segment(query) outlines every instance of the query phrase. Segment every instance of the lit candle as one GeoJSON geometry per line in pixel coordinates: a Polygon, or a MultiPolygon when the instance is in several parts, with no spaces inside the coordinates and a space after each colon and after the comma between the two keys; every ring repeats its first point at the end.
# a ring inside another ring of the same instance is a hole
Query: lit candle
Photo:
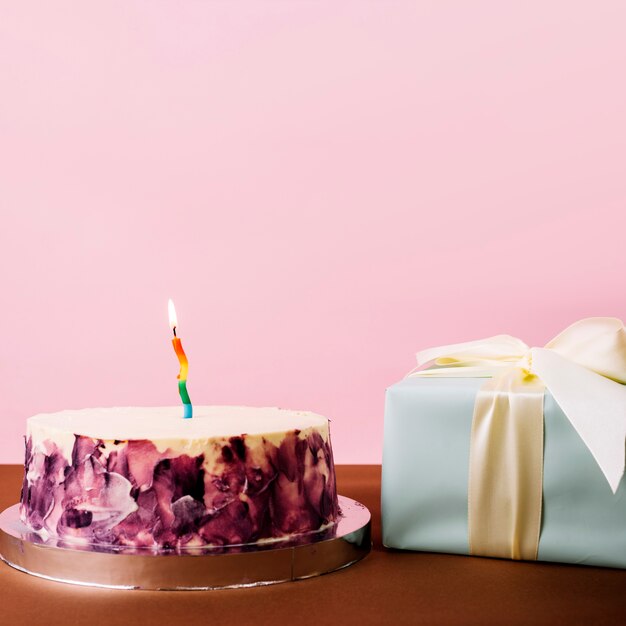
{"type": "Polygon", "coordinates": [[[173,301],[170,299],[168,302],[168,309],[170,326],[173,332],[174,336],[172,343],[180,364],[180,370],[178,376],[178,384],[179,392],[183,405],[183,418],[193,418],[193,408],[188,394],[186,385],[188,370],[188,361],[182,346],[181,340],[176,336],[176,330],[178,323],[175,309],[173,301]]]}

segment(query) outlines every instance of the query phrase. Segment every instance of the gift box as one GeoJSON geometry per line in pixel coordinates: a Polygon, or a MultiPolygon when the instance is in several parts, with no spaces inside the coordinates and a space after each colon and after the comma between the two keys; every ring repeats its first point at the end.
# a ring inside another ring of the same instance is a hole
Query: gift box
{"type": "Polygon", "coordinates": [[[592,318],[575,323],[543,348],[530,348],[514,337],[505,336],[428,350],[418,354],[420,369],[386,391],[382,485],[383,544],[391,548],[626,568],[626,483],[623,479],[626,438],[626,334],[622,321],[611,318],[592,318]]]}

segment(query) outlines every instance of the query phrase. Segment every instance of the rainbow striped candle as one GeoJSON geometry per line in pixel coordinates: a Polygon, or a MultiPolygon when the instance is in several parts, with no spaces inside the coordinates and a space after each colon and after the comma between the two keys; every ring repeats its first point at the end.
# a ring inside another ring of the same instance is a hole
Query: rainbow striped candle
{"type": "Polygon", "coordinates": [[[168,309],[170,325],[174,335],[172,343],[180,364],[180,370],[178,376],[178,384],[179,392],[183,405],[183,418],[193,418],[193,409],[187,389],[188,361],[180,339],[176,334],[176,330],[178,323],[175,309],[173,301],[170,299],[168,302],[168,309]]]}

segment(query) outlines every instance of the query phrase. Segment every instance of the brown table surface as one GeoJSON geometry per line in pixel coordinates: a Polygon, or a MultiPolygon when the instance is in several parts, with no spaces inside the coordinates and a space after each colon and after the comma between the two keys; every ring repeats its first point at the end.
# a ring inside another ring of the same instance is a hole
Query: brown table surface
{"type": "MultiPolygon", "coordinates": [[[[184,592],[123,591],[80,587],[43,580],[22,573],[0,563],[0,625],[41,624],[45,626],[79,624],[113,626],[119,624],[215,624],[221,626],[249,624],[346,624],[626,624],[626,571],[566,565],[516,562],[425,553],[413,553],[387,550],[381,546],[380,519],[380,466],[338,466],[337,471],[339,493],[363,502],[372,511],[374,543],[372,554],[348,569],[313,579],[258,588],[184,592]]],[[[0,466],[0,511],[18,501],[21,482],[21,466],[0,466]]]]}

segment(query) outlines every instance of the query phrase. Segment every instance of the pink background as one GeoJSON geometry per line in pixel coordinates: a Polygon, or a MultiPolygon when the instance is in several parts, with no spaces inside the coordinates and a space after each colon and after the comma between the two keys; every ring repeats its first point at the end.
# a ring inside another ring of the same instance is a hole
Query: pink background
{"type": "Polygon", "coordinates": [[[0,265],[2,350],[0,354],[1,462],[21,462],[25,417],[37,412],[98,405],[177,404],[176,365],[167,322],[167,297],[177,303],[182,338],[190,360],[189,392],[195,403],[273,404],[315,410],[333,418],[333,442],[339,463],[380,461],[384,390],[412,368],[416,349],[508,331],[538,345],[578,318],[591,315],[626,316],[624,260],[626,177],[626,4],[619,2],[236,2],[151,1],[57,2],[2,2],[0,25],[0,265]]]}

